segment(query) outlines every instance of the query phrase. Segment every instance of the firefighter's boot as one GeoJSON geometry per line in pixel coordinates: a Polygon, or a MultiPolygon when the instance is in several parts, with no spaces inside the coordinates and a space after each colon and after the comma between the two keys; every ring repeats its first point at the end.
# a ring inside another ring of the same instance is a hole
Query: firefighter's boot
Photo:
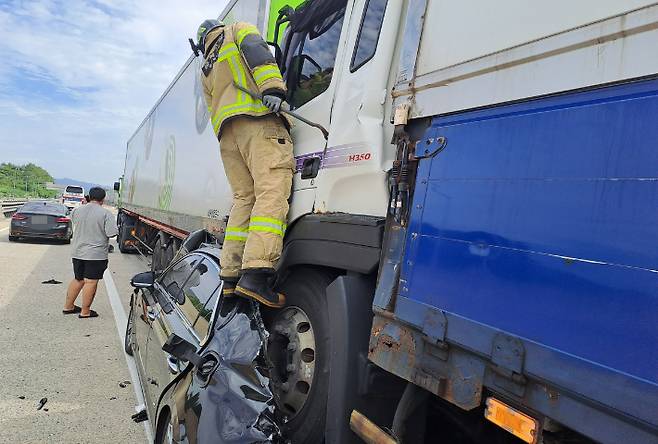
{"type": "Polygon", "coordinates": [[[233,297],[235,294],[235,289],[238,281],[237,277],[220,277],[223,282],[222,295],[225,297],[233,297]]]}
{"type": "Polygon", "coordinates": [[[252,268],[246,269],[235,287],[235,295],[245,298],[252,299],[269,307],[276,308],[281,308],[285,303],[285,296],[273,290],[273,283],[275,279],[275,271],[270,268],[252,268]]]}

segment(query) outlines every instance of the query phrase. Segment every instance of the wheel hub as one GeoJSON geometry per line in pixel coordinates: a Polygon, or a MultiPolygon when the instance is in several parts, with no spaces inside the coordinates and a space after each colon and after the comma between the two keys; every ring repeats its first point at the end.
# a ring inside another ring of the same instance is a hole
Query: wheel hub
{"type": "Polygon", "coordinates": [[[307,314],[298,307],[291,306],[285,308],[278,312],[271,325],[268,352],[274,365],[272,377],[275,399],[278,407],[285,415],[287,420],[292,419],[301,411],[309,396],[315,371],[316,347],[313,329],[307,314]]]}

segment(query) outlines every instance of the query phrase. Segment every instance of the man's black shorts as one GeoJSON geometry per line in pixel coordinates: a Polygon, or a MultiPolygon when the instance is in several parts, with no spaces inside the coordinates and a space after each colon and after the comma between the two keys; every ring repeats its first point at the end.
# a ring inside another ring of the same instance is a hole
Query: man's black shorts
{"type": "Polygon", "coordinates": [[[85,260],[73,258],[72,260],[75,279],[79,281],[86,279],[97,280],[102,279],[104,271],[107,269],[108,264],[108,260],[85,260]]]}

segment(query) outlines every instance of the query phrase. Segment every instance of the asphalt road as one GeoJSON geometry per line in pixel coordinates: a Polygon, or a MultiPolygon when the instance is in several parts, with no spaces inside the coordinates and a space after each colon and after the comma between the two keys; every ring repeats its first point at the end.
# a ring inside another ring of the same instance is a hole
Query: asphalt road
{"type": "Polygon", "coordinates": [[[9,221],[0,215],[0,342],[2,349],[0,364],[0,442],[23,443],[145,443],[150,435],[146,423],[136,424],[129,418],[142,401],[139,387],[135,385],[136,376],[132,359],[123,353],[122,338],[130,293],[129,279],[134,274],[147,269],[148,264],[140,256],[119,254],[115,242],[115,252],[110,255],[109,269],[100,285],[92,308],[101,316],[94,319],[78,319],[76,315],[61,314],[67,284],[73,276],[70,255],[70,246],[46,241],[9,242],[7,237],[9,221]],[[48,399],[41,410],[36,409],[42,397],[48,399]],[[49,279],[61,280],[61,284],[42,284],[49,279]],[[125,381],[131,382],[123,389],[119,384],[125,381]]]}

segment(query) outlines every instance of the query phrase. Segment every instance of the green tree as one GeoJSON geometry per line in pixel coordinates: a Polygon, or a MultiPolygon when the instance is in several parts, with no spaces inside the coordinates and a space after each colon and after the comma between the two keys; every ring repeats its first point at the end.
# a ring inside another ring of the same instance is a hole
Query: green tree
{"type": "Polygon", "coordinates": [[[0,197],[4,198],[11,197],[17,197],[19,198],[28,197],[49,198],[56,197],[58,191],[46,189],[46,184],[53,182],[52,176],[44,169],[32,163],[24,165],[16,165],[9,163],[2,163],[0,166],[0,197]]]}

